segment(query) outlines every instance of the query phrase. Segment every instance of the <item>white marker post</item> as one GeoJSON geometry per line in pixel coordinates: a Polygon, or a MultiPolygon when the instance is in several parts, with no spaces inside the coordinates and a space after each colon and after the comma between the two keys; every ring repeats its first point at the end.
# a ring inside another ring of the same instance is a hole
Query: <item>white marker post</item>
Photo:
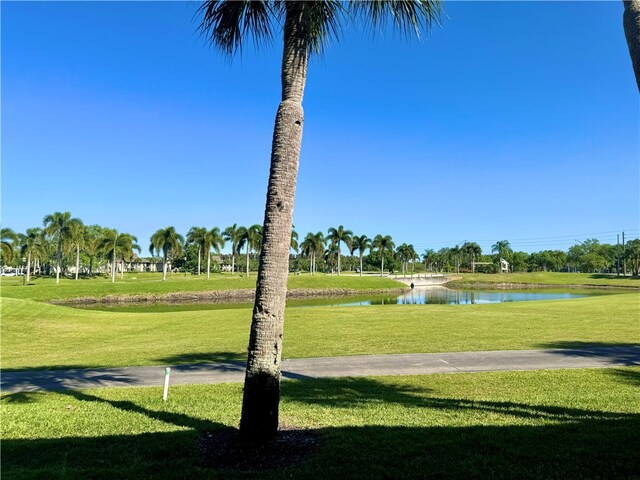
{"type": "Polygon", "coordinates": [[[165,377],[164,386],[163,397],[163,401],[167,401],[169,383],[171,368],[166,366],[165,371],[165,377]]]}

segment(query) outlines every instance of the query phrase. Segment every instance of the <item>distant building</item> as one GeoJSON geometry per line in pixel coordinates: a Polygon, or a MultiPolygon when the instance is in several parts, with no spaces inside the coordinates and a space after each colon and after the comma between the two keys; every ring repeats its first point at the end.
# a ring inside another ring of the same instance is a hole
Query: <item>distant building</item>
{"type": "Polygon", "coordinates": [[[507,262],[504,258],[500,258],[500,272],[503,273],[508,273],[509,271],[509,262],[507,262]]]}

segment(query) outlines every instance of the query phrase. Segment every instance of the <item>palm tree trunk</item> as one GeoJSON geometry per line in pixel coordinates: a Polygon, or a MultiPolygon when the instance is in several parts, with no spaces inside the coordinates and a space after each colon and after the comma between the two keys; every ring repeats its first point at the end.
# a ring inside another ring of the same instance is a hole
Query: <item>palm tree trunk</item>
{"type": "Polygon", "coordinates": [[[248,278],[249,274],[249,244],[247,239],[246,256],[246,275],[248,278]]]}
{"type": "Polygon", "coordinates": [[[341,267],[341,257],[340,244],[338,241],[338,253],[337,270],[337,274],[340,275],[341,267]]]}
{"type": "Polygon", "coordinates": [[[284,322],[284,312],[287,288],[288,266],[294,201],[304,118],[302,105],[308,62],[308,45],[304,39],[305,31],[304,18],[301,14],[302,2],[287,2],[285,6],[287,10],[284,28],[284,46],[282,66],[282,100],[277,111],[272,144],[271,163],[263,228],[262,244],[249,344],[240,429],[241,436],[246,440],[265,441],[274,437],[278,427],[280,368],[284,322]]]}
{"type": "Polygon", "coordinates": [[[360,276],[362,276],[363,272],[362,274],[363,268],[363,256],[361,253],[360,258],[360,276]]]}
{"type": "Polygon", "coordinates": [[[59,243],[56,259],[57,264],[56,269],[56,284],[59,284],[59,280],[61,267],[61,243],[59,243]]]}
{"type": "Polygon", "coordinates": [[[31,256],[31,252],[29,252],[27,258],[27,267],[26,278],[26,282],[28,283],[30,279],[30,270],[31,256]]]}
{"type": "Polygon", "coordinates": [[[114,249],[111,267],[112,272],[111,270],[112,283],[116,282],[115,281],[116,272],[115,271],[116,260],[115,255],[115,246],[114,249]]]}
{"type": "Polygon", "coordinates": [[[210,279],[210,251],[208,251],[207,262],[207,279],[210,279]]]}
{"type": "Polygon", "coordinates": [[[76,263],[75,276],[75,280],[78,280],[79,272],[79,262],[80,256],[79,258],[80,250],[79,245],[76,245],[76,263]]]}
{"type": "Polygon", "coordinates": [[[198,250],[198,260],[197,273],[199,277],[201,273],[201,248],[199,245],[198,250]]]}
{"type": "Polygon", "coordinates": [[[383,252],[382,250],[380,251],[381,257],[381,277],[383,276],[384,268],[384,259],[383,252]]]}
{"type": "Polygon", "coordinates": [[[163,276],[162,280],[165,281],[166,281],[167,265],[167,256],[166,252],[163,256],[163,276]]]}
{"type": "Polygon", "coordinates": [[[124,274],[125,266],[124,257],[121,261],[121,279],[124,279],[124,274]]]}
{"type": "Polygon", "coordinates": [[[232,273],[236,272],[235,271],[235,255],[236,254],[232,253],[232,273]]]}
{"type": "Polygon", "coordinates": [[[624,3],[623,24],[626,38],[638,89],[640,90],[640,0],[626,0],[622,2],[624,3]]]}

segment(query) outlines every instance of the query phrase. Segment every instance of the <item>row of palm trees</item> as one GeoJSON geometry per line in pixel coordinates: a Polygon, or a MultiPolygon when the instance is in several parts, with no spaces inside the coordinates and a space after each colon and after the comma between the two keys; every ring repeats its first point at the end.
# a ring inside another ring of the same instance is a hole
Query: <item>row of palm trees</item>
{"type": "MultiPolygon", "coordinates": [[[[628,241],[625,249],[591,240],[571,248],[568,253],[560,251],[545,251],[529,254],[513,251],[508,240],[500,240],[491,246],[491,256],[483,254],[481,247],[475,242],[464,242],[453,247],[446,247],[438,250],[428,249],[420,256],[412,245],[404,243],[397,247],[389,235],[380,235],[370,238],[366,235],[356,235],[341,225],[326,232],[310,232],[300,241],[294,226],[290,239],[292,269],[307,268],[312,276],[320,270],[342,272],[348,259],[350,270],[364,271],[378,268],[382,276],[386,270],[415,271],[416,265],[421,259],[424,271],[443,272],[475,271],[476,262],[483,261],[492,265],[483,267],[483,271],[495,271],[501,257],[507,259],[513,271],[565,270],[570,262],[573,270],[594,271],[618,269],[623,271],[628,261],[632,266],[637,265],[637,240],[628,241]],[[586,248],[590,241],[597,243],[596,247],[586,248]],[[345,246],[348,250],[349,258],[342,254],[345,246]]],[[[9,266],[17,253],[22,258],[27,282],[33,273],[55,273],[57,284],[64,265],[75,265],[74,275],[77,280],[83,268],[92,276],[95,264],[106,265],[112,282],[116,281],[117,271],[123,277],[127,264],[138,259],[142,250],[136,237],[132,234],[96,225],[87,225],[67,212],[56,212],[44,217],[42,228],[28,228],[24,234],[15,232],[9,228],[2,228],[2,264],[9,266]]],[[[188,260],[190,267],[200,276],[205,269],[209,279],[212,268],[212,253],[220,255],[225,245],[230,244],[231,250],[230,258],[231,270],[235,272],[241,263],[236,257],[244,255],[244,271],[249,274],[251,254],[260,254],[262,235],[261,225],[241,226],[235,224],[222,230],[218,228],[192,227],[184,238],[171,226],[160,229],[151,236],[149,251],[162,259],[162,278],[166,281],[167,274],[177,260],[188,260]]]]}
{"type": "MultiPolygon", "coordinates": [[[[118,268],[123,275],[125,263],[133,261],[142,251],[136,236],[110,228],[84,224],[79,218],[72,217],[71,212],[55,212],[43,217],[43,228],[30,228],[23,234],[17,234],[9,228],[2,228],[2,260],[4,264],[10,263],[16,250],[26,261],[26,274],[28,282],[33,271],[41,273],[43,266],[51,263],[58,283],[62,269],[63,257],[68,259],[73,255],[75,262],[75,279],[79,279],[81,252],[88,260],[89,274],[93,274],[94,260],[100,258],[109,262],[111,280],[115,282],[118,268]]],[[[162,257],[164,281],[173,262],[184,254],[187,247],[193,246],[197,253],[197,275],[202,274],[202,262],[206,260],[206,277],[210,279],[212,251],[219,255],[228,241],[231,245],[231,270],[236,271],[236,256],[244,253],[246,274],[249,274],[251,252],[260,253],[262,238],[262,226],[255,224],[247,227],[234,224],[222,230],[216,226],[210,229],[198,226],[191,227],[185,238],[172,226],[159,229],[151,236],[149,250],[152,256],[162,257]]],[[[368,250],[378,252],[380,259],[380,271],[384,272],[385,255],[394,254],[395,244],[389,235],[377,235],[371,239],[365,235],[357,236],[341,225],[336,228],[329,228],[326,235],[322,232],[310,233],[299,243],[299,236],[294,227],[291,233],[290,246],[293,251],[299,252],[310,260],[310,274],[318,272],[318,258],[337,267],[338,276],[342,270],[342,247],[346,246],[352,256],[358,253],[361,275],[363,270],[363,258],[368,250]]],[[[413,247],[402,244],[398,251],[405,267],[407,261],[418,259],[413,247]]]]}

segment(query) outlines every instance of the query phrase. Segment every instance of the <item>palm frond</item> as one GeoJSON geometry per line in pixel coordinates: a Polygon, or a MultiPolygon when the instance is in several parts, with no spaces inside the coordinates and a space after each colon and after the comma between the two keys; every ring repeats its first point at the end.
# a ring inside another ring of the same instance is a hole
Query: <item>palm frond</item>
{"type": "Polygon", "coordinates": [[[199,8],[196,15],[202,15],[202,20],[199,27],[200,33],[213,45],[219,48],[225,53],[231,56],[242,49],[246,37],[251,36],[256,47],[262,44],[269,44],[273,34],[273,25],[275,6],[268,1],[252,0],[207,0],[199,8]]]}
{"type": "Polygon", "coordinates": [[[334,0],[323,0],[319,1],[286,2],[291,4],[296,3],[301,4],[301,24],[303,27],[309,53],[321,54],[326,46],[332,41],[339,41],[339,34],[342,28],[342,20],[347,11],[342,2],[334,0]]]}
{"type": "Polygon", "coordinates": [[[408,37],[414,36],[420,39],[423,32],[428,32],[434,23],[439,25],[442,12],[442,2],[438,0],[368,0],[364,1],[352,1],[350,5],[354,18],[370,25],[375,29],[383,29],[391,19],[395,27],[404,35],[408,37]]]}

